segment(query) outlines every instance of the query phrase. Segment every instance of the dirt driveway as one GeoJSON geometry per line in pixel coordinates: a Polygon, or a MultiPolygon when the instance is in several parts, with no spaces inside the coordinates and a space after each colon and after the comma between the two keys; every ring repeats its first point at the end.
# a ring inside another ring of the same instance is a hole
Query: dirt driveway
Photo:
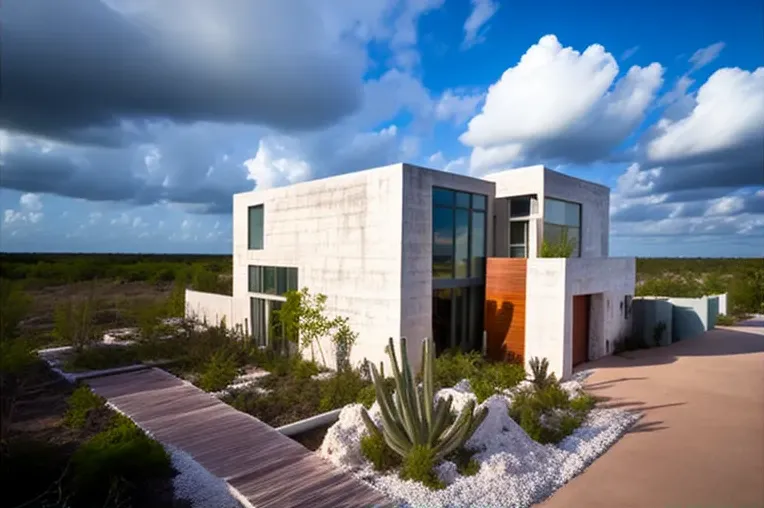
{"type": "Polygon", "coordinates": [[[593,507],[706,508],[764,508],[764,318],[742,326],[719,328],[706,333],[701,337],[680,342],[667,347],[628,353],[629,358],[610,357],[585,365],[598,370],[586,381],[592,393],[607,398],[604,406],[627,408],[644,412],[644,416],[635,427],[584,472],[540,506],[551,508],[593,507]]]}

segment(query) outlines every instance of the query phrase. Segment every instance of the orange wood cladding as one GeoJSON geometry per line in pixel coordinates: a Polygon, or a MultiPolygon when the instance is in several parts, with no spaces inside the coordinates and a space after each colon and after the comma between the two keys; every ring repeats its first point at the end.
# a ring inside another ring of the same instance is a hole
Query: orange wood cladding
{"type": "Polygon", "coordinates": [[[487,333],[487,351],[488,357],[497,360],[522,360],[524,356],[525,334],[527,260],[523,258],[488,258],[486,268],[486,292],[485,329],[487,333]]]}

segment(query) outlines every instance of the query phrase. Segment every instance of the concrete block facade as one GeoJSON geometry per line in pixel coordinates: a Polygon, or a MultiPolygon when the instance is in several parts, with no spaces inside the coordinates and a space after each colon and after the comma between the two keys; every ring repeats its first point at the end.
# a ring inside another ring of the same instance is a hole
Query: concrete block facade
{"type": "MultiPolygon", "coordinates": [[[[409,356],[416,369],[420,360],[420,339],[433,336],[433,290],[447,287],[451,282],[433,278],[433,187],[485,196],[485,256],[507,257],[508,253],[508,197],[535,195],[538,203],[532,211],[527,273],[526,356],[545,356],[557,374],[565,377],[572,371],[571,344],[571,297],[590,293],[592,324],[588,356],[590,360],[611,352],[613,338],[623,333],[629,322],[624,306],[634,291],[634,259],[608,259],[609,193],[608,188],[556,173],[540,166],[502,172],[480,179],[404,164],[397,164],[284,187],[238,194],[233,197],[233,297],[227,297],[230,304],[190,292],[188,313],[209,314],[208,321],[218,319],[229,307],[226,322],[253,330],[253,298],[270,309],[286,299],[277,291],[250,291],[250,266],[296,270],[296,286],[327,295],[327,315],[347,317],[358,338],[351,352],[351,363],[357,366],[364,360],[388,363],[384,350],[388,338],[409,337],[409,356]],[[538,251],[544,228],[544,200],[546,196],[580,204],[581,257],[566,259],[540,259],[538,251]],[[262,238],[250,249],[250,207],[262,207],[262,238]]],[[[335,367],[335,353],[328,336],[321,344],[328,367],[335,367]]],[[[486,279],[470,275],[469,287],[484,285],[486,279]]]]}
{"type": "Polygon", "coordinates": [[[630,303],[635,284],[635,258],[586,259],[582,258],[538,258],[528,260],[527,284],[525,361],[535,356],[549,359],[550,370],[562,377],[569,377],[573,371],[573,316],[572,312],[573,296],[590,294],[588,352],[587,360],[593,360],[612,353],[614,342],[623,338],[631,332],[632,322],[630,303]]]}

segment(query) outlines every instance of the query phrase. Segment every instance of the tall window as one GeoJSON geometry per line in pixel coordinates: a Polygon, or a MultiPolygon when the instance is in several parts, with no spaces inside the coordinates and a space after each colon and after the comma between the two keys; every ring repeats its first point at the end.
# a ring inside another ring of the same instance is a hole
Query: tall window
{"type": "Polygon", "coordinates": [[[486,222],[487,196],[441,188],[433,188],[433,288],[432,327],[437,353],[454,346],[467,350],[479,348],[483,325],[483,316],[486,245],[486,222]]]}
{"type": "Polygon", "coordinates": [[[487,199],[485,195],[473,194],[435,187],[433,191],[433,277],[441,279],[455,279],[484,277],[486,249],[486,209],[487,199]]]}
{"type": "Polygon", "coordinates": [[[574,247],[572,257],[580,257],[581,253],[581,204],[556,199],[546,198],[544,201],[544,241],[555,244],[565,241],[571,242],[574,247]]]}
{"type": "Polygon", "coordinates": [[[533,196],[521,196],[509,198],[509,257],[518,258],[525,258],[529,256],[529,218],[537,207],[537,200],[534,194],[533,196]]]}
{"type": "Polygon", "coordinates": [[[263,205],[257,205],[248,207],[248,250],[259,250],[263,249],[264,223],[263,225],[264,210],[263,205]]]}

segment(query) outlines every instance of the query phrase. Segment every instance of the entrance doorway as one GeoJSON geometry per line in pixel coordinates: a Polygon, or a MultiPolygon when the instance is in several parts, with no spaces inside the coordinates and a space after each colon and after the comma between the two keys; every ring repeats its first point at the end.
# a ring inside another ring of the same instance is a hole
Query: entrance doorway
{"type": "Polygon", "coordinates": [[[573,297],[572,344],[572,360],[573,366],[586,362],[588,360],[590,317],[590,295],[577,295],[573,297]]]}

